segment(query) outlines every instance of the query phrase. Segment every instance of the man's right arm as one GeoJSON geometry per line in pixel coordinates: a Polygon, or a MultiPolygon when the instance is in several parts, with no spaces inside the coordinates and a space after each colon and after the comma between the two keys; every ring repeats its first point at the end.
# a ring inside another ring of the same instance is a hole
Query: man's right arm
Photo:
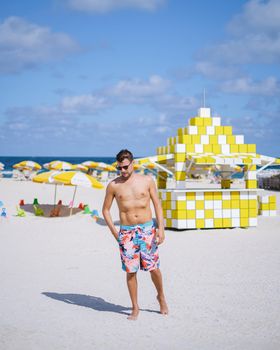
{"type": "Polygon", "coordinates": [[[114,195],[113,186],[111,182],[107,187],[104,201],[102,210],[103,216],[111,232],[115,238],[117,241],[118,239],[118,232],[114,224],[111,216],[110,211],[114,197],[114,195]]]}

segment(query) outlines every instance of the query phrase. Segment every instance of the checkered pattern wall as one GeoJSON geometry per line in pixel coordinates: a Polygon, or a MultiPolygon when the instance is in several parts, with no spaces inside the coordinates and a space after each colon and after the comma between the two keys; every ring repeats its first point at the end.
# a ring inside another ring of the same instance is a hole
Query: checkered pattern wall
{"type": "Polygon", "coordinates": [[[210,108],[200,108],[198,112],[199,116],[195,117],[189,119],[189,125],[183,128],[178,128],[178,135],[174,137],[169,137],[167,141],[167,145],[162,147],[157,147],[157,154],[161,154],[175,153],[175,145],[180,144],[186,144],[186,153],[202,153],[223,154],[228,155],[232,153],[238,153],[242,154],[247,153],[256,153],[256,144],[244,144],[244,135],[233,135],[232,126],[221,126],[221,117],[211,117],[210,108]]]}
{"type": "Polygon", "coordinates": [[[192,192],[185,190],[160,190],[159,193],[162,204],[165,227],[169,228],[186,229],[213,228],[242,227],[246,227],[257,226],[257,217],[258,211],[257,192],[252,190],[234,190],[198,191],[192,192]]]}
{"type": "Polygon", "coordinates": [[[276,196],[274,195],[261,195],[263,196],[258,196],[258,214],[264,216],[276,216],[276,196]]]}
{"type": "MultiPolygon", "coordinates": [[[[198,116],[189,119],[189,125],[183,128],[179,128],[177,136],[168,138],[166,146],[157,148],[157,155],[174,154],[176,188],[185,189],[186,171],[187,163],[194,160],[198,163],[204,162],[210,164],[214,164],[224,160],[225,157],[229,157],[233,155],[239,159],[232,159],[232,164],[246,164],[257,164],[256,153],[256,144],[244,144],[244,135],[232,135],[232,126],[221,126],[221,117],[211,117],[211,113],[210,108],[200,108],[198,112],[198,116]],[[200,155],[205,155],[201,159],[194,159],[200,155]]],[[[248,173],[250,178],[246,179],[246,188],[257,188],[257,183],[255,173],[255,169],[248,169],[248,173]]],[[[159,188],[165,188],[165,183],[162,181],[158,183],[159,188]]]]}

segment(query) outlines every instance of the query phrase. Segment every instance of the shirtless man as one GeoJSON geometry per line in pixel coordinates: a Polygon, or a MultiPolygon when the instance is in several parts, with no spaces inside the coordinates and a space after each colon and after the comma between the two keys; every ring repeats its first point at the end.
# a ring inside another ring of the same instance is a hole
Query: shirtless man
{"type": "Polygon", "coordinates": [[[139,268],[145,271],[149,271],[153,282],[157,291],[157,297],[160,307],[160,313],[164,315],[168,315],[168,309],[163,290],[162,277],[159,265],[158,245],[164,241],[164,235],[163,216],[160,202],[158,198],[155,183],[151,177],[134,173],[133,166],[133,156],[131,152],[127,150],[121,150],[116,157],[118,166],[116,167],[122,174],[108,184],[103,206],[103,216],[111,232],[119,244],[122,265],[122,269],[127,272],[127,284],[132,304],[132,311],[128,319],[132,320],[136,320],[139,313],[139,309],[137,297],[137,279],[136,275],[139,268]],[[117,230],[112,220],[110,213],[111,204],[115,198],[119,209],[120,223],[120,231],[117,230]],[[150,199],[154,206],[158,226],[157,230],[152,219],[152,212],[150,206],[150,199]]]}

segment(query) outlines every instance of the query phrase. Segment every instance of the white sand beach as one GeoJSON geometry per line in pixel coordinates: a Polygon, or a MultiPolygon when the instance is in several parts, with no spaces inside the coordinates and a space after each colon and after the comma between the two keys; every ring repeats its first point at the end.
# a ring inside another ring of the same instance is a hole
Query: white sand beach
{"type": "MultiPolygon", "coordinates": [[[[268,192],[277,196],[277,217],[258,217],[258,227],[248,229],[193,230],[185,231],[166,230],[166,240],[160,248],[161,267],[164,279],[165,290],[170,312],[168,317],[160,315],[155,292],[148,273],[138,272],[141,313],[137,321],[127,321],[130,304],[124,273],[121,269],[118,247],[101,217],[97,222],[88,215],[77,212],[73,215],[56,218],[36,217],[30,208],[35,196],[42,206],[53,204],[54,186],[10,179],[0,179],[0,198],[7,210],[8,218],[0,218],[0,282],[0,350],[39,350],[116,349],[126,348],[137,349],[266,349],[280,349],[280,278],[280,193],[268,192]],[[26,218],[16,217],[16,206],[22,198],[28,210],[26,218]]],[[[82,201],[101,213],[104,190],[78,188],[75,202],[76,206],[82,201]]],[[[74,187],[58,187],[57,200],[61,199],[64,204],[68,204],[72,198],[74,187]]],[[[113,219],[118,221],[118,210],[113,205],[113,219]]]]}

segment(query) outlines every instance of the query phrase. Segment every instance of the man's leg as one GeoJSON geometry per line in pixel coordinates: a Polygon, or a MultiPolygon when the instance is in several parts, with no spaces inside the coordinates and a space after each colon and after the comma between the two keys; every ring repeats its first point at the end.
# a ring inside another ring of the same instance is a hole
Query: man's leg
{"type": "Polygon", "coordinates": [[[137,279],[136,272],[134,273],[127,273],[127,284],[131,300],[132,304],[132,312],[130,316],[127,318],[130,320],[136,320],[138,316],[139,312],[139,308],[137,298],[137,279]]]}
{"type": "Polygon", "coordinates": [[[160,313],[166,315],[168,314],[168,307],[165,298],[164,294],[163,289],[162,275],[160,269],[155,269],[151,271],[150,270],[151,277],[154,284],[158,293],[157,298],[160,305],[160,313]]]}

